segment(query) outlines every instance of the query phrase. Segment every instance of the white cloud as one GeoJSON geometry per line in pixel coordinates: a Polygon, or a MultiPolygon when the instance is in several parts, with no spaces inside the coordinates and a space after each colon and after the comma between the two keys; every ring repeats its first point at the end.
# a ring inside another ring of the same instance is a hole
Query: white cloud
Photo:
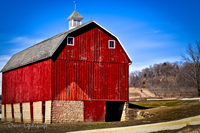
{"type": "Polygon", "coordinates": [[[129,66],[129,73],[133,72],[133,71],[137,70],[141,71],[141,70],[146,68],[150,66],[153,66],[154,64],[158,64],[166,62],[170,62],[172,63],[178,61],[180,61],[180,57],[165,57],[167,58],[163,57],[162,58],[158,58],[149,60],[142,62],[133,62],[132,65],[129,66]]]}
{"type": "Polygon", "coordinates": [[[10,41],[8,42],[10,43],[19,44],[17,45],[22,45],[31,46],[40,42],[44,40],[45,39],[37,38],[29,38],[25,36],[21,36],[23,37],[18,37],[14,38],[10,41]]]}
{"type": "MultiPolygon", "coordinates": [[[[1,55],[0,57],[0,61],[8,61],[10,58],[10,56],[6,55],[1,55]]],[[[1,67],[1,66],[0,65],[0,67],[1,67]]]]}
{"type": "Polygon", "coordinates": [[[7,43],[15,44],[13,45],[18,46],[9,50],[12,52],[13,53],[17,53],[23,50],[36,44],[46,39],[40,38],[31,38],[24,36],[20,37],[16,37],[12,39],[7,43]]]}
{"type": "MultiPolygon", "coordinates": [[[[6,55],[1,55],[0,58],[0,71],[8,61],[10,58],[10,56],[6,55]]],[[[2,73],[0,73],[0,96],[2,93],[2,73]]]]}
{"type": "Polygon", "coordinates": [[[145,68],[149,66],[149,65],[153,65],[154,64],[140,63],[133,63],[133,64],[129,66],[129,73],[134,72],[132,71],[139,70],[140,71],[145,68]]]}
{"type": "MultiPolygon", "coordinates": [[[[3,67],[8,61],[11,57],[7,55],[1,55],[0,58],[0,71],[3,67]]],[[[1,78],[0,80],[1,82],[1,78]]]]}
{"type": "Polygon", "coordinates": [[[159,30],[154,30],[153,33],[159,33],[161,31],[159,30]]]}

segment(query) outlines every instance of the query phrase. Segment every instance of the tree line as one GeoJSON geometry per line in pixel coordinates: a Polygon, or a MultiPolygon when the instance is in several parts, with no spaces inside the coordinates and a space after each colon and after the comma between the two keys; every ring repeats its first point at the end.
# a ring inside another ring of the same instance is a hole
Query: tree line
{"type": "Polygon", "coordinates": [[[165,87],[163,88],[170,87],[195,87],[195,86],[191,81],[187,75],[186,72],[189,69],[191,69],[192,65],[191,63],[183,63],[177,62],[173,63],[167,62],[163,62],[165,63],[155,64],[139,71],[137,70],[130,73],[129,80],[129,86],[132,87],[146,88],[153,87],[165,87]]]}
{"type": "Polygon", "coordinates": [[[146,88],[158,87],[161,88],[188,88],[195,87],[198,92],[198,96],[200,96],[200,42],[195,41],[197,42],[194,44],[188,44],[186,48],[186,51],[181,55],[183,62],[173,62],[175,63],[166,62],[158,64],[155,64],[139,71],[134,71],[130,73],[129,78],[129,87],[146,88]]]}

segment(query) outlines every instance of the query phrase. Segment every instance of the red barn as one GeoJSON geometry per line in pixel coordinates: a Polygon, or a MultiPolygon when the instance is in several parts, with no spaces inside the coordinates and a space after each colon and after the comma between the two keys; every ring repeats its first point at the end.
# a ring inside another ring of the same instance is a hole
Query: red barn
{"type": "Polygon", "coordinates": [[[129,66],[132,61],[119,39],[109,31],[93,20],[81,25],[82,16],[75,10],[69,18],[69,30],[41,42],[14,55],[12,57],[2,69],[2,120],[13,121],[36,122],[34,123],[49,122],[86,121],[116,121],[121,119],[123,110],[125,103],[129,101],[128,93],[129,94],[128,78],[129,76],[129,66]]]}

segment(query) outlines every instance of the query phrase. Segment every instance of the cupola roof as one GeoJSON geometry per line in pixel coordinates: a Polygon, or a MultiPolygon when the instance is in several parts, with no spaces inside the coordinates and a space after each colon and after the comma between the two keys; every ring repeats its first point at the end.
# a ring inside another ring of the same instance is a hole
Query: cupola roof
{"type": "Polygon", "coordinates": [[[73,13],[67,18],[68,20],[75,19],[82,20],[83,18],[76,10],[76,8],[73,13]]]}

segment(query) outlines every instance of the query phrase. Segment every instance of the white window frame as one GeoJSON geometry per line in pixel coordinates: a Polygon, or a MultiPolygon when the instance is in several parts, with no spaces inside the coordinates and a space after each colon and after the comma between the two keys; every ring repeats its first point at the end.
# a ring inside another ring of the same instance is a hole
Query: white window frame
{"type": "Polygon", "coordinates": [[[108,40],[108,48],[111,49],[115,49],[115,40],[108,40]],[[114,47],[110,47],[110,42],[113,41],[114,43],[114,47]]]}
{"type": "Polygon", "coordinates": [[[74,46],[75,40],[74,42],[74,37],[67,37],[67,45],[72,46],[74,46]],[[73,44],[68,44],[68,38],[72,38],[73,40],[73,44]]]}

